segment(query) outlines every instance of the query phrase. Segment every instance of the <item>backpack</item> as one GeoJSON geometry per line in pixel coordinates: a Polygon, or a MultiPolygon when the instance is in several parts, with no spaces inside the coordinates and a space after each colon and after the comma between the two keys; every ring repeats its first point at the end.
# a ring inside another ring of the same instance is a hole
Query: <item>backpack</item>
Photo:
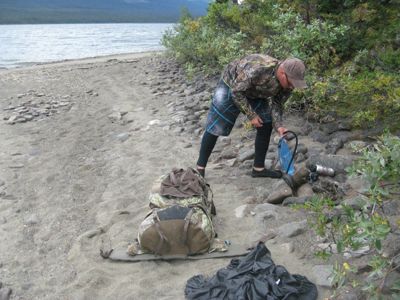
{"type": "Polygon", "coordinates": [[[145,218],[139,228],[138,239],[141,249],[146,252],[150,252],[159,255],[194,255],[208,252],[216,235],[212,221],[212,215],[215,215],[215,210],[212,199],[208,196],[212,194],[209,186],[201,175],[195,169],[189,168],[187,170],[175,169],[169,174],[161,176],[154,184],[149,198],[149,205],[152,210],[145,218]],[[170,183],[179,190],[174,196],[166,194],[162,187],[165,182],[170,183]],[[179,191],[189,191],[187,196],[179,191]],[[198,191],[192,193],[191,188],[195,188],[198,191]]]}

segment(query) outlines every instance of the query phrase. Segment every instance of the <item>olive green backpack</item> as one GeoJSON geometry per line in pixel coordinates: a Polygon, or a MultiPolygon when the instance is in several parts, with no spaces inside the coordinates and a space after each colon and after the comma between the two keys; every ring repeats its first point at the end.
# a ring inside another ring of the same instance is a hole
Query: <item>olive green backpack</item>
{"type": "Polygon", "coordinates": [[[179,197],[164,195],[160,192],[161,184],[165,179],[175,179],[172,173],[160,177],[155,183],[149,197],[151,211],[140,225],[138,237],[139,243],[142,251],[153,253],[159,255],[192,255],[204,253],[209,251],[216,235],[212,221],[212,215],[215,215],[215,210],[213,202],[211,189],[203,177],[195,169],[189,168],[184,172],[190,172],[193,180],[201,186],[201,191],[198,195],[194,195],[187,197],[179,197]]]}

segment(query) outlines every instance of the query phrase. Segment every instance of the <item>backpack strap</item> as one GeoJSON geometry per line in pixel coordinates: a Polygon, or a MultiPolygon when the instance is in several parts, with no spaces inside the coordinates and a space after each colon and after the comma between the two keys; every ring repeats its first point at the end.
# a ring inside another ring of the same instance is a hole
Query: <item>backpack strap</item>
{"type": "Polygon", "coordinates": [[[193,207],[188,213],[185,218],[185,223],[183,229],[182,241],[184,245],[188,248],[188,252],[189,254],[190,250],[187,244],[188,232],[188,228],[190,224],[190,220],[194,212],[193,207]]]}
{"type": "Polygon", "coordinates": [[[167,243],[168,245],[168,240],[163,233],[160,227],[158,215],[156,213],[153,218],[156,230],[159,235],[160,239],[159,243],[158,244],[156,249],[155,254],[160,255],[161,255],[161,250],[164,244],[167,243]]]}

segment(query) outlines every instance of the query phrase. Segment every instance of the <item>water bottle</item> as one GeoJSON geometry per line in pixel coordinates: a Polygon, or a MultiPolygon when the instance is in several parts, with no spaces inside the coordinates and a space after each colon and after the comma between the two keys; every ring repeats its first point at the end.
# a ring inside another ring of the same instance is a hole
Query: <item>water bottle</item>
{"type": "Polygon", "coordinates": [[[328,176],[332,177],[335,176],[335,171],[333,168],[327,167],[317,164],[310,166],[310,171],[319,174],[317,175],[328,176]]]}

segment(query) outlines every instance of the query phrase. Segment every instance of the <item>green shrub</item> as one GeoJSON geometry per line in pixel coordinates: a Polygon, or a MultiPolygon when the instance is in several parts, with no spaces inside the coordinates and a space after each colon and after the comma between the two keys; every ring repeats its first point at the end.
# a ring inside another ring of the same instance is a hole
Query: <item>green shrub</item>
{"type": "Polygon", "coordinates": [[[368,127],[385,126],[392,130],[400,129],[400,122],[392,122],[400,117],[400,46],[400,22],[398,22],[398,9],[394,1],[352,0],[339,0],[335,1],[321,0],[247,0],[241,5],[236,5],[231,1],[212,2],[209,6],[207,15],[193,20],[186,12],[175,28],[164,35],[163,43],[172,55],[192,72],[200,70],[210,73],[219,73],[227,63],[246,54],[257,52],[265,53],[281,59],[291,56],[299,57],[305,61],[307,68],[307,78],[310,88],[304,91],[295,91],[288,104],[307,111],[318,120],[333,110],[337,115],[352,118],[354,126],[362,128],[368,127]]]}

